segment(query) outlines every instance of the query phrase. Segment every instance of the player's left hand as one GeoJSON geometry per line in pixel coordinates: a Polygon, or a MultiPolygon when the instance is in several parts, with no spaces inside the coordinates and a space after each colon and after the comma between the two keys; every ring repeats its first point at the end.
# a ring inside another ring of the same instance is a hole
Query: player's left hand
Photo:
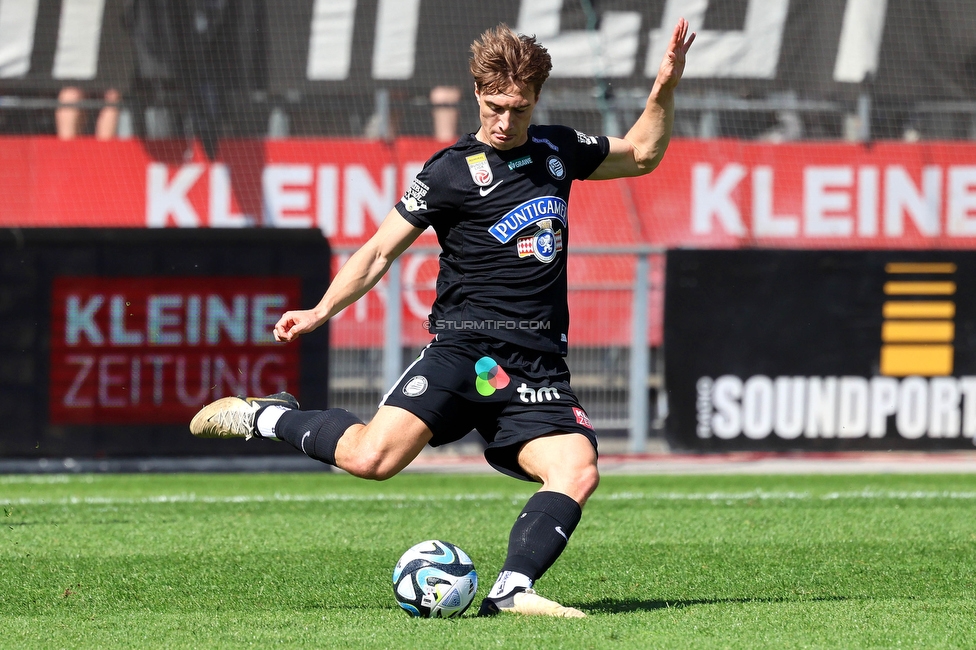
{"type": "Polygon", "coordinates": [[[663,88],[670,89],[676,86],[683,74],[686,60],[686,55],[696,36],[695,32],[689,33],[689,22],[684,18],[680,18],[675,28],[658,72],[657,81],[663,88]]]}

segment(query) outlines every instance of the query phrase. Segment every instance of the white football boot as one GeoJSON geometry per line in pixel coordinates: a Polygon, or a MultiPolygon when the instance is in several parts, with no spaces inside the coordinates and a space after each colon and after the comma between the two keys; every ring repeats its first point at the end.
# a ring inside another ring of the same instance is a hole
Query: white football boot
{"type": "Polygon", "coordinates": [[[479,610],[478,616],[492,616],[502,613],[569,618],[583,618],[587,615],[578,609],[564,606],[556,602],[538,595],[534,590],[518,588],[512,594],[498,599],[484,599],[479,610]]]}
{"type": "Polygon", "coordinates": [[[299,404],[295,397],[288,393],[282,392],[264,397],[228,397],[222,398],[203,407],[193,418],[190,423],[190,431],[195,436],[203,438],[244,438],[261,437],[257,430],[256,421],[258,412],[266,407],[275,405],[290,409],[299,409],[299,404]]]}

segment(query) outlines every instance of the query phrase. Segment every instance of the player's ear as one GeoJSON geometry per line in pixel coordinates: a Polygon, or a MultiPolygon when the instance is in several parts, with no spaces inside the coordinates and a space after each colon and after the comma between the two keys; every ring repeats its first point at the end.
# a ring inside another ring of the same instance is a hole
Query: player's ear
{"type": "Polygon", "coordinates": [[[480,93],[477,82],[475,82],[474,87],[474,93],[476,98],[479,102],[480,104],[480,93]]]}

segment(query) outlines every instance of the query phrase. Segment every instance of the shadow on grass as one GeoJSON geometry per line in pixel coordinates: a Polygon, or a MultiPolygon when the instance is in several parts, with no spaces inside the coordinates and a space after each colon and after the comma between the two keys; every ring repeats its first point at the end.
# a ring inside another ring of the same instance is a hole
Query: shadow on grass
{"type": "Polygon", "coordinates": [[[815,602],[846,601],[856,599],[845,596],[819,596],[815,597],[748,598],[724,598],[677,600],[645,600],[625,599],[619,600],[609,599],[573,605],[591,613],[622,613],[640,611],[648,611],[671,608],[672,609],[703,605],[761,603],[815,602]]]}

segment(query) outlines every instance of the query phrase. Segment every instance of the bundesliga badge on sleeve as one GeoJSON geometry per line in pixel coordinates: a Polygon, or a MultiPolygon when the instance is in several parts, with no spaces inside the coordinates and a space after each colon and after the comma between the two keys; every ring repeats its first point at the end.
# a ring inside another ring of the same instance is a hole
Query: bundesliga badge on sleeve
{"type": "Polygon", "coordinates": [[[472,178],[477,185],[483,187],[491,185],[493,180],[493,176],[491,168],[486,156],[484,152],[466,157],[466,161],[472,178]]]}

